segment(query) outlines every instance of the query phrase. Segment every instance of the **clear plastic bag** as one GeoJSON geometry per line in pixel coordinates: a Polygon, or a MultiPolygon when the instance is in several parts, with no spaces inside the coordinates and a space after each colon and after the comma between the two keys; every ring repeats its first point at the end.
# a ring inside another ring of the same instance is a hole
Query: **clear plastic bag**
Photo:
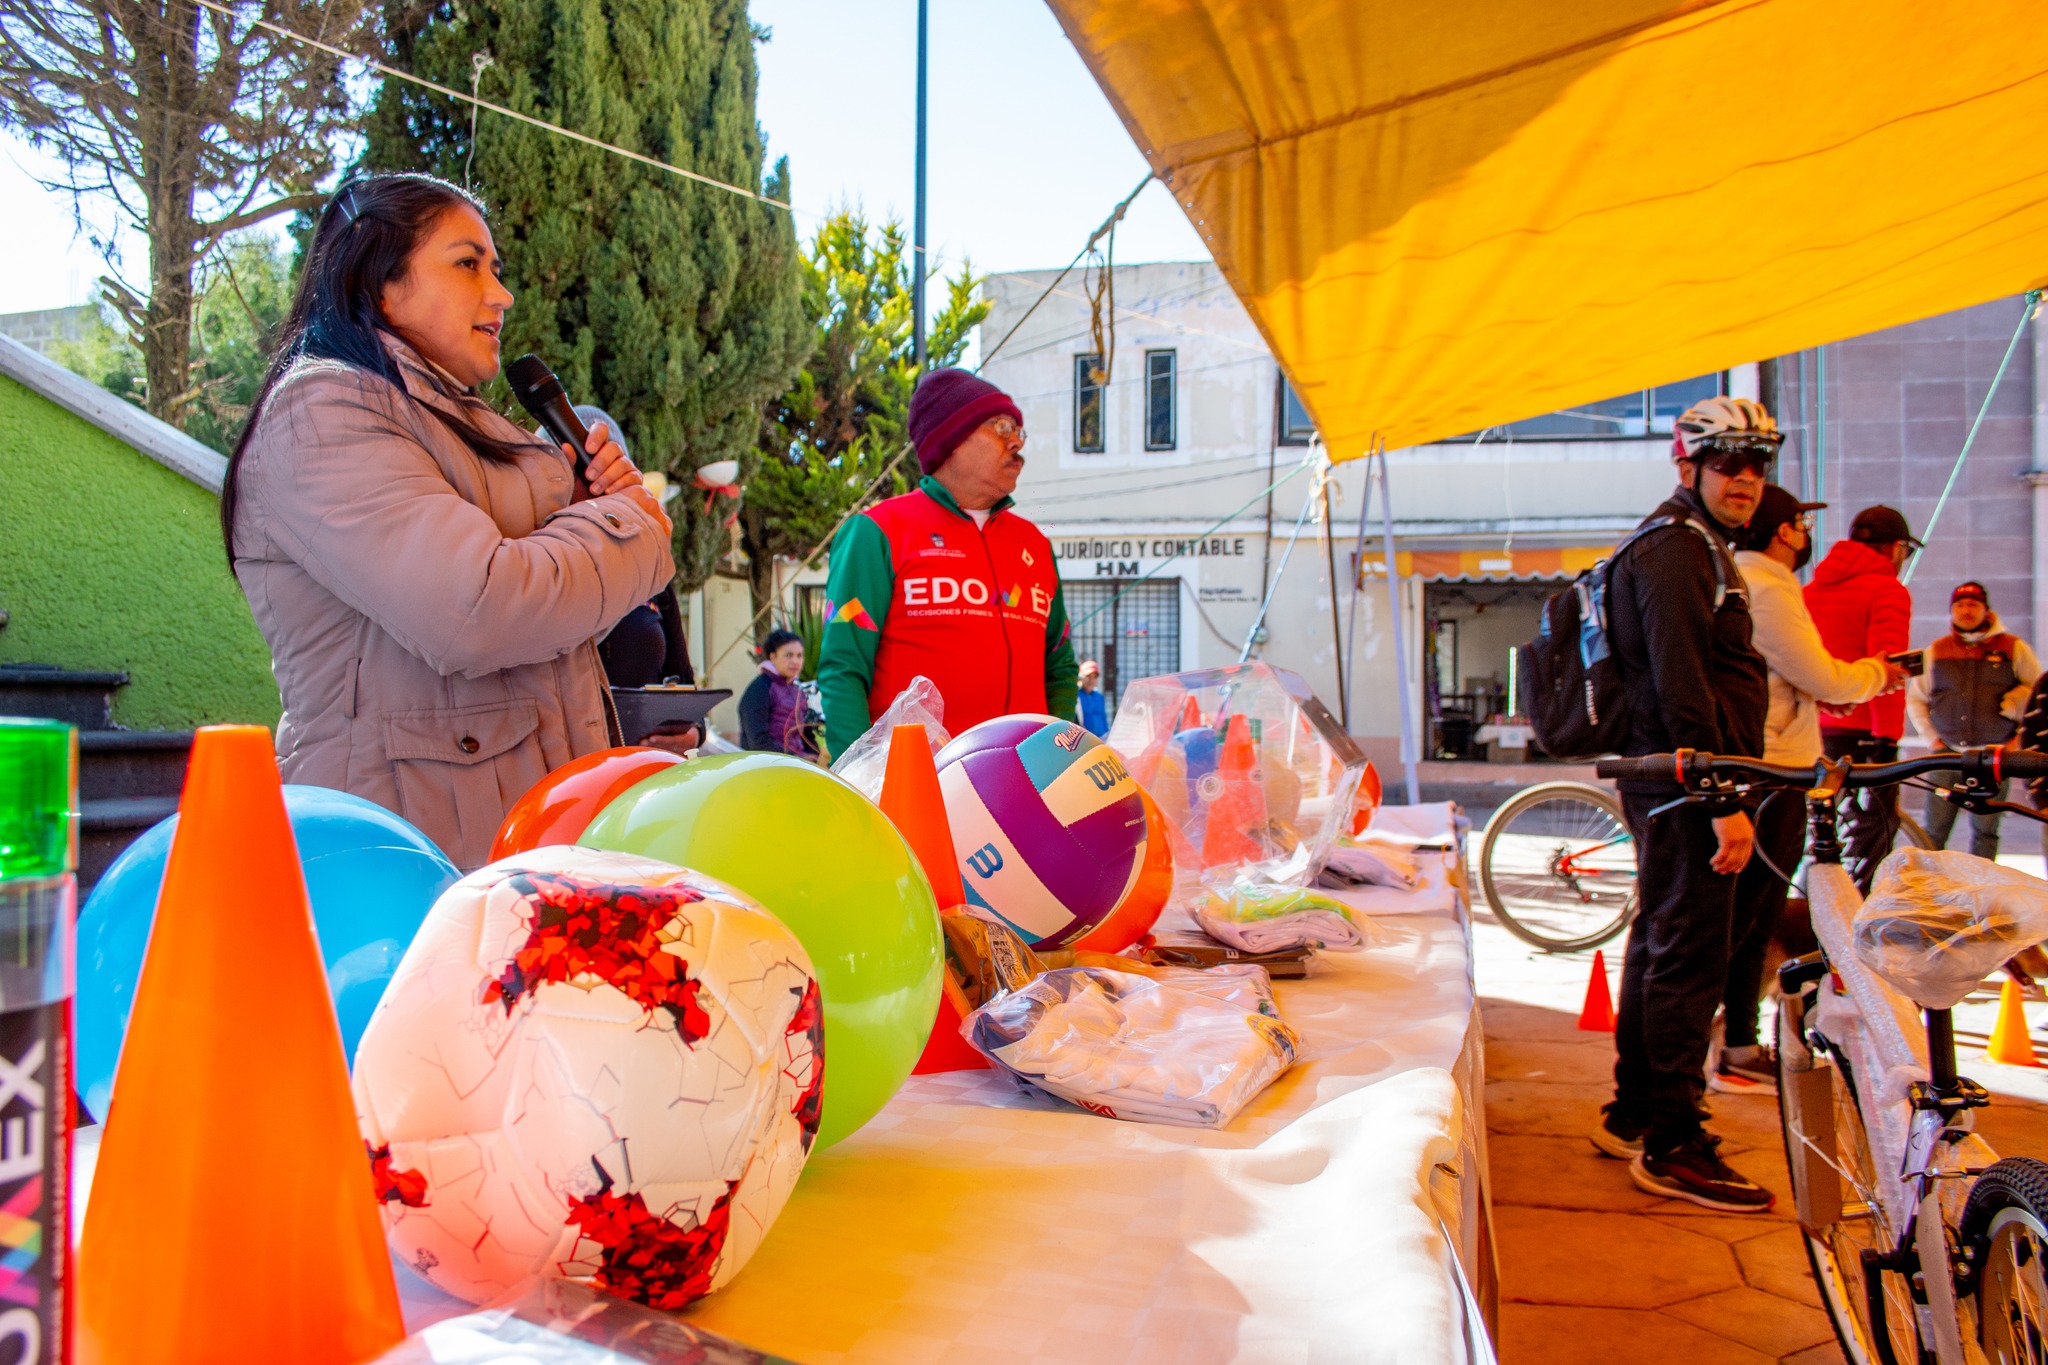
{"type": "Polygon", "coordinates": [[[1976,985],[2024,949],[2048,940],[2048,882],[1964,853],[1907,849],[1890,854],[1878,868],[1869,897],[1857,914],[1852,930],[1856,953],[1863,963],[1897,990],[1925,1008],[1946,1009],[1961,1001],[1976,985]]]}
{"type": "Polygon", "coordinates": [[[784,1358],[768,1355],[670,1315],[629,1303],[569,1281],[545,1280],[510,1303],[434,1323],[374,1359],[373,1365],[679,1365],[790,1365],[784,1358]]]}
{"type": "Polygon", "coordinates": [[[925,728],[934,756],[953,738],[943,726],[943,700],[934,682],[917,674],[893,700],[871,727],[832,762],[831,771],[872,800],[878,799],[884,780],[891,735],[898,725],[919,724],[925,728]]]}
{"type": "Polygon", "coordinates": [[[1299,1036],[1277,1017],[1265,972],[1254,967],[1202,974],[1198,987],[1090,966],[1050,970],[1022,988],[976,1009],[962,1025],[962,1035],[996,1065],[1022,1083],[1107,1117],[1182,1126],[1217,1128],[1229,1123],[1251,1099],[1294,1064],[1299,1052],[1299,1036]]]}
{"type": "Polygon", "coordinates": [[[1122,755],[1136,780],[1147,789],[1172,832],[1176,861],[1175,903],[1185,905],[1203,886],[1246,880],[1302,886],[1312,882],[1334,842],[1351,829],[1367,764],[1362,752],[1299,675],[1260,662],[1139,680],[1125,687],[1107,742],[1122,755]]]}
{"type": "Polygon", "coordinates": [[[1217,941],[1248,952],[1265,953],[1301,947],[1354,952],[1375,941],[1370,922],[1347,905],[1331,897],[1297,887],[1267,884],[1241,884],[1198,896],[1189,910],[1200,929],[1217,941]]]}

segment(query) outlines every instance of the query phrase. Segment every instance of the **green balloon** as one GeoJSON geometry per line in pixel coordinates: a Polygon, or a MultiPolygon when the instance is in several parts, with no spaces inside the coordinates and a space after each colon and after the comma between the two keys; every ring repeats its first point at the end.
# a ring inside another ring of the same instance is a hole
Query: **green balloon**
{"type": "Polygon", "coordinates": [[[858,1129],[878,1112],[910,1074],[930,1036],[942,991],[943,949],[935,896],[918,861],[888,818],[859,792],[811,763],[784,754],[750,753],[703,757],[656,772],[615,798],[589,825],[578,842],[588,847],[643,855],[703,872],[743,891],[783,921],[803,945],[819,974],[824,1030],[825,1080],[819,1146],[828,1146],[858,1129]]]}

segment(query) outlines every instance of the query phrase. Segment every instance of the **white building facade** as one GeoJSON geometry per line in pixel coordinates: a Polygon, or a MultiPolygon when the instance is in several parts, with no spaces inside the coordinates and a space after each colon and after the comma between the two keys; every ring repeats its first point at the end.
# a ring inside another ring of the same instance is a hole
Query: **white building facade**
{"type": "Polygon", "coordinates": [[[1673,489],[1669,422],[1700,395],[1756,392],[1754,365],[1452,441],[1388,455],[1401,610],[1391,629],[1380,507],[1372,507],[1360,548],[1364,461],[1338,465],[1329,483],[1331,536],[1324,538],[1314,469],[1288,474],[1315,461],[1312,427],[1251,320],[1212,263],[1131,265],[1114,270],[1113,304],[1078,272],[1046,294],[1057,272],[1021,272],[989,278],[983,375],[1013,395],[1026,419],[1028,466],[1017,493],[1018,509],[1044,529],[1057,551],[1078,653],[1101,662],[1110,696],[1143,675],[1237,662],[1269,592],[1272,598],[1250,654],[1301,673],[1337,712],[1349,694],[1349,725],[1383,765],[1398,758],[1400,692],[1392,629],[1403,631],[1410,701],[1425,753],[1470,753],[1472,729],[1512,707],[1512,647],[1533,637],[1541,600],[1606,553],[1673,489]]]}

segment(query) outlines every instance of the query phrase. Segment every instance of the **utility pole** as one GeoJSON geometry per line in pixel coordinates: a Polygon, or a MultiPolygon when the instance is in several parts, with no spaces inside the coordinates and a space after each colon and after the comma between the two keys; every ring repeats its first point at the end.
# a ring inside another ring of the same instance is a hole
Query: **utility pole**
{"type": "Polygon", "coordinates": [[[916,103],[913,271],[913,312],[914,370],[921,378],[926,366],[926,286],[927,214],[926,208],[928,99],[927,82],[928,54],[928,0],[917,0],[917,44],[916,103]]]}

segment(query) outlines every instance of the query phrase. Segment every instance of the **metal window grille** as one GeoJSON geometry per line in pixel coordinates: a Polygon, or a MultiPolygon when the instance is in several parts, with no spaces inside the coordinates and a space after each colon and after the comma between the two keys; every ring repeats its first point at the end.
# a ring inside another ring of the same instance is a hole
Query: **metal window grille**
{"type": "Polygon", "coordinates": [[[1113,714],[1124,685],[1136,680],[1180,671],[1180,615],[1181,587],[1179,579],[1154,578],[1139,583],[1126,579],[1066,580],[1061,587],[1070,621],[1078,622],[1071,637],[1077,660],[1096,659],[1102,670],[1102,688],[1113,714]]]}

